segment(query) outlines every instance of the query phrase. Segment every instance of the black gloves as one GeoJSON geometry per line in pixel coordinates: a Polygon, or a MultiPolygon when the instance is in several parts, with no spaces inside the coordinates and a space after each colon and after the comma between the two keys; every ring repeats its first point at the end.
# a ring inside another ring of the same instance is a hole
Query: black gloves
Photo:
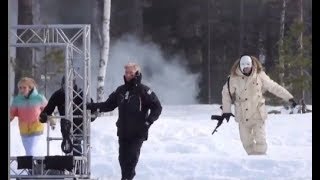
{"type": "Polygon", "coordinates": [[[91,117],[91,122],[95,121],[97,117],[91,117]]]}
{"type": "Polygon", "coordinates": [[[41,123],[46,123],[48,119],[48,115],[47,114],[42,112],[39,117],[41,119],[39,119],[41,123]]]}
{"type": "Polygon", "coordinates": [[[146,121],[144,125],[146,126],[144,127],[148,129],[151,125],[151,123],[147,121],[146,121]]]}
{"type": "Polygon", "coordinates": [[[139,83],[140,81],[141,83],[142,75],[138,70],[135,74],[135,76],[132,80],[132,81],[134,85],[139,83]]]}
{"type": "Polygon", "coordinates": [[[98,109],[95,103],[87,103],[86,105],[88,110],[91,110],[91,113],[95,113],[97,110],[98,109]]]}
{"type": "Polygon", "coordinates": [[[227,120],[227,123],[232,115],[233,117],[235,116],[231,113],[223,113],[222,116],[222,118],[227,120]]]}
{"type": "MultiPolygon", "coordinates": [[[[96,113],[98,109],[96,104],[94,103],[87,103],[87,110],[91,110],[91,114],[95,114],[96,113]]],[[[91,115],[91,122],[95,121],[95,120],[97,117],[97,115],[93,115],[92,117],[91,115]]]]}
{"type": "Polygon", "coordinates": [[[289,99],[290,104],[291,102],[292,108],[295,108],[297,104],[294,100],[293,98],[291,99],[289,99]]]}

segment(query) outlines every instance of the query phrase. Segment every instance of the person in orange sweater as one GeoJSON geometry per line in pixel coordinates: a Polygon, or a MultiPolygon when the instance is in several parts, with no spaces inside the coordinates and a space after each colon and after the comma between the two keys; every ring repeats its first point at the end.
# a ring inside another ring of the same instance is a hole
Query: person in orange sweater
{"type": "Polygon", "coordinates": [[[39,120],[39,116],[41,112],[47,104],[47,100],[43,95],[38,93],[35,81],[31,78],[27,77],[23,77],[18,83],[19,93],[13,100],[10,109],[10,119],[11,123],[15,117],[18,117],[20,134],[21,136],[23,145],[27,156],[33,156],[38,155],[39,145],[39,141],[44,130],[44,126],[39,120]]]}

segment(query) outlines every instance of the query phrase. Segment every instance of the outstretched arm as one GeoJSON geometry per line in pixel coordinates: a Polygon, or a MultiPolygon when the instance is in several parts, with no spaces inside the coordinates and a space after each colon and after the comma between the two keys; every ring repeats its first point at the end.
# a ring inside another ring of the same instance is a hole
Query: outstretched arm
{"type": "Polygon", "coordinates": [[[46,115],[51,115],[53,112],[55,108],[58,104],[57,99],[57,95],[55,92],[49,99],[48,103],[47,104],[44,108],[42,112],[43,113],[48,114],[46,115]]]}
{"type": "Polygon", "coordinates": [[[46,100],[44,97],[44,101],[43,103],[47,105],[44,108],[44,105],[41,107],[42,111],[40,115],[39,119],[41,123],[46,123],[48,119],[48,115],[51,115],[53,112],[55,108],[58,104],[58,99],[57,92],[55,92],[50,98],[47,104],[46,104],[46,100]]]}
{"type": "Polygon", "coordinates": [[[262,88],[277,96],[278,97],[282,98],[283,100],[288,101],[293,98],[293,97],[290,92],[288,92],[285,88],[281,86],[277,83],[271,79],[270,78],[266,73],[262,71],[260,75],[263,83],[263,87],[262,88]]]}
{"type": "Polygon", "coordinates": [[[97,103],[88,103],[87,105],[87,109],[91,110],[93,112],[97,111],[99,109],[100,112],[108,112],[113,110],[118,106],[117,101],[117,96],[118,92],[117,90],[110,94],[110,95],[106,101],[105,102],[97,103]]]}

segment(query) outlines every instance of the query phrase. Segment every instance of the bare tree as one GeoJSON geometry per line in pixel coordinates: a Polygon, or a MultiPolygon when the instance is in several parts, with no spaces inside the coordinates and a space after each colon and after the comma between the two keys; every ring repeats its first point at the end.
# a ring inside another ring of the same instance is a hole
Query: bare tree
{"type": "Polygon", "coordinates": [[[244,26],[244,20],[243,22],[244,14],[244,0],[240,0],[240,14],[239,18],[240,16],[239,23],[240,23],[239,26],[240,30],[239,39],[239,54],[241,55],[243,52],[243,42],[244,26]]]}
{"type": "MultiPolygon", "coordinates": [[[[19,81],[21,77],[26,76],[31,76],[32,72],[32,62],[31,64],[32,58],[32,50],[29,48],[17,48],[16,51],[15,75],[15,85],[19,81]]],[[[31,24],[33,23],[32,4],[32,0],[19,0],[18,3],[18,25],[24,25],[31,24]]],[[[24,37],[30,37],[31,32],[25,32],[24,37]]],[[[17,33],[19,36],[25,30],[18,30],[17,33]]],[[[16,86],[15,87],[15,91],[14,89],[15,94],[18,94],[18,90],[16,86]]]]}
{"type": "Polygon", "coordinates": [[[284,36],[285,22],[286,6],[287,0],[283,0],[282,7],[280,22],[280,29],[279,46],[279,65],[280,69],[279,76],[279,80],[281,85],[284,86],[284,61],[283,52],[284,54],[283,42],[284,36]]]}
{"type": "Polygon", "coordinates": [[[143,32],[143,8],[142,0],[131,0],[132,5],[131,12],[132,16],[128,18],[133,21],[131,21],[133,27],[133,31],[136,36],[141,36],[143,32]]]}
{"type": "Polygon", "coordinates": [[[211,56],[211,52],[210,54],[211,48],[211,43],[210,45],[211,40],[211,36],[210,35],[211,31],[210,26],[211,28],[210,23],[211,23],[210,18],[210,0],[208,0],[207,10],[208,30],[208,58],[207,56],[208,61],[207,64],[208,62],[207,68],[208,66],[208,70],[207,74],[208,72],[207,78],[208,76],[208,104],[211,104],[211,58],[210,60],[211,56]]]}
{"type": "Polygon", "coordinates": [[[97,102],[101,102],[104,98],[104,85],[106,73],[107,66],[109,55],[109,43],[110,39],[109,35],[110,21],[111,1],[112,0],[104,0],[103,11],[102,31],[102,35],[103,43],[100,54],[99,67],[99,72],[97,82],[97,102]]]}
{"type": "MultiPolygon", "coordinates": [[[[301,23],[301,25],[304,23],[303,18],[303,0],[299,0],[299,10],[300,14],[299,19],[299,23],[301,23]]],[[[303,43],[303,31],[301,31],[299,38],[299,51],[301,56],[303,56],[303,48],[304,50],[303,43]]],[[[303,88],[301,94],[302,99],[306,98],[305,97],[305,92],[303,88]]],[[[303,69],[304,68],[300,67],[300,73],[302,77],[303,75],[303,69]]]]}
{"type": "Polygon", "coordinates": [[[33,20],[33,24],[41,24],[41,20],[40,9],[40,0],[32,0],[32,8],[33,20]]]}
{"type": "Polygon", "coordinates": [[[100,48],[102,48],[103,44],[102,33],[102,27],[103,15],[102,17],[103,7],[104,1],[102,0],[96,0],[95,3],[93,12],[94,12],[93,18],[94,16],[93,23],[93,29],[97,37],[98,43],[100,48]]]}
{"type": "MultiPolygon", "coordinates": [[[[39,48],[32,48],[32,71],[31,73],[38,85],[39,87],[41,80],[40,76],[41,77],[39,73],[36,73],[43,67],[39,67],[38,64],[40,62],[38,62],[40,50],[39,48]]],[[[32,0],[32,10],[33,20],[33,24],[41,24],[40,17],[40,0],[32,0]]]]}

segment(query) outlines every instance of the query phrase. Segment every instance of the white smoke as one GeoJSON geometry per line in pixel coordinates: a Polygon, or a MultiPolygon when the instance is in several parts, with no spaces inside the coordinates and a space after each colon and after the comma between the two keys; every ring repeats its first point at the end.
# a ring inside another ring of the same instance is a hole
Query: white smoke
{"type": "MultiPolygon", "coordinates": [[[[107,70],[105,86],[105,98],[120,85],[124,83],[123,79],[124,71],[124,65],[129,62],[136,62],[141,66],[142,76],[142,83],[148,86],[156,93],[162,104],[194,104],[198,103],[196,99],[199,91],[198,82],[199,74],[193,74],[187,71],[185,66],[180,63],[183,62],[187,62],[181,58],[183,57],[177,55],[170,59],[166,59],[158,46],[153,43],[145,43],[130,35],[126,35],[119,39],[113,44],[111,44],[109,60],[107,66],[107,70]]],[[[92,58],[92,82],[93,87],[91,93],[95,98],[96,90],[96,82],[98,62],[97,58],[92,58]]],[[[98,53],[95,47],[91,52],[93,57],[98,53]]]]}

